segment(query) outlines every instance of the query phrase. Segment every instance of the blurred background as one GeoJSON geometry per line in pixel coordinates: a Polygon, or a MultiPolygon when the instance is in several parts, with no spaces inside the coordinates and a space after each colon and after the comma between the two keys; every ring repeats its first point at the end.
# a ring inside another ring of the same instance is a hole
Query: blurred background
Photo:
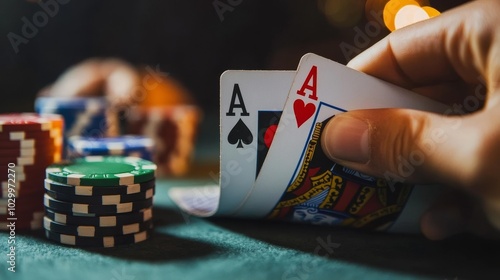
{"type": "MultiPolygon", "coordinates": [[[[391,11],[382,12],[389,0],[283,0],[269,1],[251,0],[170,1],[162,0],[134,1],[129,0],[111,1],[100,1],[51,0],[47,1],[0,1],[0,84],[2,100],[0,104],[0,112],[33,111],[33,101],[38,91],[53,82],[69,67],[91,57],[109,57],[120,58],[143,70],[147,66],[167,73],[192,93],[196,101],[207,114],[216,113],[218,109],[218,85],[220,73],[228,69],[272,69],[295,70],[302,54],[313,52],[344,64],[394,29],[394,15],[403,4],[397,2],[391,11]],[[392,13],[392,23],[383,22],[392,13]]],[[[443,12],[467,1],[461,0],[418,0],[420,6],[429,6],[443,12]]],[[[431,16],[435,11],[427,10],[431,16]]]]}

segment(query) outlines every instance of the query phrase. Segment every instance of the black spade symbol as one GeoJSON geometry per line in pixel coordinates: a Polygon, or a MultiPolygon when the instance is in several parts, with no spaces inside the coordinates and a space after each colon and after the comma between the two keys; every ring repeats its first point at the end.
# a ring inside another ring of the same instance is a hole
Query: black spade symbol
{"type": "Polygon", "coordinates": [[[253,142],[253,136],[250,130],[249,129],[241,119],[240,118],[234,127],[233,127],[228,136],[228,142],[233,145],[237,144],[237,148],[243,148],[243,144],[248,145],[253,142]]]}

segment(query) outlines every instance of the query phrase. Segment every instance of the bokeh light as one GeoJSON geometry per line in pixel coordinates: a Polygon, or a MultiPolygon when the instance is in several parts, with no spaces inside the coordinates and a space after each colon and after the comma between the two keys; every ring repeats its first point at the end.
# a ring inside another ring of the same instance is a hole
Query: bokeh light
{"type": "MultiPolygon", "coordinates": [[[[368,21],[375,21],[381,23],[382,25],[386,25],[385,24],[383,20],[383,12],[386,5],[390,0],[366,0],[365,7],[365,15],[368,21]]],[[[421,7],[427,6],[431,6],[429,0],[415,0],[421,7]]],[[[438,11],[434,9],[435,11],[439,13],[438,11]]],[[[397,10],[394,15],[394,17],[397,12],[397,10]]],[[[428,7],[432,9],[434,8],[428,7]]]]}
{"type": "MultiPolygon", "coordinates": [[[[431,6],[429,0],[387,0],[383,9],[383,20],[387,28],[392,31],[423,20],[436,16],[441,13],[431,6]]],[[[365,7],[365,11],[366,13],[376,14],[373,9],[380,9],[380,7],[384,1],[380,0],[368,0],[365,7]]]]}
{"type": "Polygon", "coordinates": [[[395,18],[398,11],[405,6],[410,5],[419,6],[419,3],[413,0],[390,0],[385,6],[383,13],[383,16],[384,22],[387,28],[391,31],[392,31],[396,30],[395,25],[395,18]]]}
{"type": "Polygon", "coordinates": [[[397,12],[394,22],[396,30],[412,24],[429,18],[429,16],[426,11],[421,8],[420,6],[411,5],[407,5],[403,7],[397,12]]]}
{"type": "Polygon", "coordinates": [[[422,9],[428,14],[430,18],[440,15],[440,12],[434,8],[429,6],[423,6],[422,9]]]}

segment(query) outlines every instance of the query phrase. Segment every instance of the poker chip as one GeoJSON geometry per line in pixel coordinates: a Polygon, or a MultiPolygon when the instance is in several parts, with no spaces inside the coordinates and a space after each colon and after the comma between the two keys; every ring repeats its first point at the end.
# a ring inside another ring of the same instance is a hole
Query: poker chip
{"type": "Polygon", "coordinates": [[[0,114],[0,183],[1,187],[0,206],[0,230],[10,230],[9,225],[14,225],[16,230],[33,230],[42,228],[44,206],[43,201],[44,192],[43,183],[45,176],[45,168],[57,161],[61,160],[62,152],[62,132],[64,123],[62,116],[51,114],[19,113],[15,114],[0,114]]]}
{"type": "Polygon", "coordinates": [[[113,205],[120,204],[137,201],[146,200],[152,198],[154,194],[154,187],[145,192],[138,193],[127,195],[114,195],[92,196],[83,196],[69,195],[51,191],[46,189],[46,194],[52,198],[56,200],[60,200],[69,202],[74,203],[88,204],[109,205],[113,205]]]}
{"type": "MultiPolygon", "coordinates": [[[[18,180],[18,182],[13,183],[6,180],[1,182],[2,193],[14,192],[17,194],[15,198],[21,198],[25,196],[29,196],[30,194],[35,193],[39,194],[44,192],[44,187],[40,187],[40,183],[38,177],[39,174],[42,178],[44,173],[45,172],[39,172],[36,175],[34,171],[28,175],[24,175],[26,180],[22,181],[18,180]],[[38,178],[32,178],[36,176],[38,178]]],[[[43,196],[40,196],[40,201],[43,201],[43,196]]],[[[2,196],[5,197],[7,196],[2,196]]]]}
{"type": "Polygon", "coordinates": [[[0,115],[0,132],[9,132],[22,130],[23,131],[50,131],[54,128],[60,128],[59,124],[60,117],[59,115],[49,114],[40,115],[32,113],[21,113],[17,114],[4,114],[0,115]]]}
{"type": "Polygon", "coordinates": [[[149,161],[135,157],[113,156],[88,156],[50,165],[45,170],[43,203],[45,207],[45,216],[43,220],[43,225],[47,238],[66,245],[104,247],[111,247],[139,242],[148,238],[153,226],[152,221],[152,210],[155,187],[155,175],[156,165],[149,161]]]}
{"type": "Polygon", "coordinates": [[[111,186],[116,185],[127,185],[145,182],[154,178],[155,176],[156,165],[149,161],[134,157],[98,156],[87,156],[89,157],[79,158],[69,162],[51,165],[46,170],[47,178],[60,183],[71,185],[111,186]]]}
{"type": "Polygon", "coordinates": [[[51,142],[49,141],[45,141],[43,142],[39,141],[35,141],[35,139],[27,139],[25,140],[0,140],[0,149],[33,149],[42,148],[48,144],[51,142]]]}
{"type": "Polygon", "coordinates": [[[44,203],[45,207],[61,212],[66,213],[94,214],[98,214],[102,215],[107,214],[113,214],[126,213],[130,212],[139,211],[146,208],[152,207],[153,203],[153,198],[138,201],[116,204],[106,205],[90,204],[74,203],[57,200],[53,198],[46,194],[44,197],[44,203]]]}
{"type": "Polygon", "coordinates": [[[105,97],[96,97],[90,98],[78,97],[40,97],[35,100],[35,111],[39,113],[48,113],[61,115],[64,119],[64,152],[66,152],[66,145],[68,137],[73,136],[103,137],[111,133],[116,133],[110,135],[116,135],[119,129],[116,124],[118,123],[116,114],[108,111],[108,103],[105,97]]]}
{"type": "Polygon", "coordinates": [[[202,116],[201,112],[198,107],[190,105],[180,105],[176,106],[148,107],[135,106],[129,108],[126,123],[126,133],[137,135],[144,135],[152,139],[154,144],[153,162],[158,165],[158,175],[175,176],[180,176],[186,174],[189,169],[199,124],[202,116]]]}
{"type": "Polygon", "coordinates": [[[137,223],[142,223],[148,221],[152,219],[152,208],[147,208],[137,212],[133,212],[124,214],[110,215],[100,216],[90,215],[68,214],[60,213],[54,210],[49,209],[45,207],[45,216],[54,221],[62,224],[73,225],[89,226],[102,227],[114,227],[137,223]]]}
{"type": "Polygon", "coordinates": [[[20,176],[24,176],[27,178],[30,176],[37,175],[37,177],[42,176],[44,176],[45,169],[39,167],[34,165],[16,165],[15,167],[11,168],[0,168],[0,180],[2,181],[6,181],[10,178],[14,179],[14,176],[17,181],[26,181],[21,179],[20,180],[20,176]]]}
{"type": "Polygon", "coordinates": [[[149,137],[129,135],[125,135],[119,137],[99,138],[75,136],[68,138],[68,154],[70,158],[80,157],[92,155],[111,155],[134,156],[151,161],[153,149],[153,140],[149,137]]]}
{"type": "Polygon", "coordinates": [[[57,151],[56,147],[47,147],[43,148],[38,148],[16,149],[0,149],[0,158],[8,159],[22,157],[20,158],[27,157],[38,158],[45,157],[49,158],[54,156],[54,155],[57,151]]]}
{"type": "MultiPolygon", "coordinates": [[[[19,185],[14,188],[8,188],[8,184],[4,182],[1,187],[2,187],[2,191],[1,195],[5,198],[9,196],[9,194],[18,197],[30,196],[35,195],[39,197],[43,197],[44,191],[42,188],[34,188],[33,185],[39,185],[37,184],[28,184],[27,187],[24,187],[25,184],[23,182],[23,188],[19,187],[19,185]]],[[[39,203],[39,201],[36,202],[39,203]]]]}
{"type": "Polygon", "coordinates": [[[17,166],[29,166],[40,165],[44,167],[48,166],[50,164],[59,160],[60,160],[60,155],[56,154],[50,155],[45,155],[40,156],[15,157],[10,158],[4,157],[6,158],[0,158],[0,166],[6,166],[9,164],[14,164],[17,166]]]}
{"type": "Polygon", "coordinates": [[[146,192],[154,188],[155,186],[155,180],[151,180],[141,183],[127,185],[107,186],[103,187],[87,186],[83,186],[63,184],[49,179],[45,179],[45,189],[62,194],[80,196],[94,196],[117,195],[127,195],[146,192]]]}
{"type": "Polygon", "coordinates": [[[0,157],[8,157],[6,158],[13,157],[31,157],[35,156],[36,152],[36,150],[34,149],[9,149],[1,150],[0,148],[0,157]]]}
{"type": "Polygon", "coordinates": [[[138,243],[147,240],[151,234],[150,231],[143,231],[138,233],[125,235],[121,235],[98,237],[83,237],[72,235],[67,234],[63,234],[48,230],[45,230],[45,234],[48,239],[55,241],[62,244],[67,245],[87,247],[115,247],[121,245],[126,245],[138,243]]]}
{"type": "Polygon", "coordinates": [[[36,212],[44,211],[43,202],[40,197],[43,197],[43,194],[39,195],[28,196],[16,198],[15,200],[11,199],[5,198],[0,199],[0,215],[12,216],[21,215],[25,216],[27,215],[31,215],[36,212]]]}
{"type": "Polygon", "coordinates": [[[143,231],[149,230],[152,228],[152,224],[151,220],[146,221],[138,223],[109,227],[84,226],[80,225],[69,225],[61,223],[56,222],[45,216],[43,222],[43,227],[47,230],[54,232],[84,237],[97,237],[106,236],[125,235],[137,233],[143,231]]]}
{"type": "Polygon", "coordinates": [[[43,147],[62,144],[62,128],[54,128],[49,131],[41,131],[37,132],[31,131],[16,131],[0,132],[0,143],[6,143],[5,147],[11,143],[13,143],[9,145],[16,145],[15,143],[19,141],[29,141],[34,142],[33,145],[43,147]]]}

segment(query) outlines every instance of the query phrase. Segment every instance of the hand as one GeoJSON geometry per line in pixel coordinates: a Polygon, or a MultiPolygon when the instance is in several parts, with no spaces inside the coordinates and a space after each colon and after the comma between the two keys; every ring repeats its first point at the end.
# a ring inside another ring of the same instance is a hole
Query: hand
{"type": "Polygon", "coordinates": [[[500,230],[500,32],[500,16],[500,1],[496,0],[475,1],[444,13],[437,17],[394,32],[352,60],[348,66],[376,77],[412,90],[429,97],[452,105],[452,110],[438,114],[402,109],[380,109],[351,111],[335,117],[327,124],[322,140],[322,146],[332,159],[348,167],[383,178],[391,174],[404,181],[418,183],[439,183],[450,187],[452,192],[444,196],[425,213],[421,220],[421,230],[429,239],[442,239],[454,234],[465,231],[488,237],[498,237],[500,230]],[[481,80],[486,87],[486,94],[482,90],[481,80]]]}

